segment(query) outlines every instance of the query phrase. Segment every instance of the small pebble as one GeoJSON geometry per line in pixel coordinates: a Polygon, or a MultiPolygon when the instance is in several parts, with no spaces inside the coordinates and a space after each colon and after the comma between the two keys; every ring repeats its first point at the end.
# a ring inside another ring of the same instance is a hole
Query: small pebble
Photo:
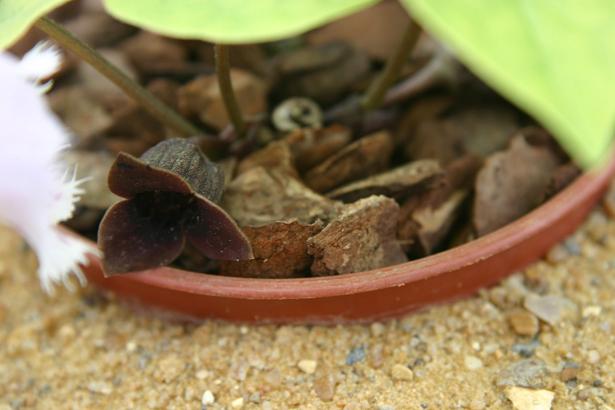
{"type": "Polygon", "coordinates": [[[532,337],[538,332],[539,328],[539,323],[538,319],[535,315],[528,311],[523,309],[516,309],[508,314],[508,320],[510,325],[516,334],[523,336],[527,336],[532,337]]]}
{"type": "Polygon", "coordinates": [[[377,337],[381,336],[384,332],[385,331],[385,327],[383,324],[376,322],[370,326],[370,330],[373,336],[377,337]]]}
{"type": "Polygon", "coordinates": [[[587,355],[588,362],[591,364],[595,364],[599,362],[600,360],[600,355],[598,351],[594,350],[590,350],[587,355]]]}
{"type": "Polygon", "coordinates": [[[474,356],[468,355],[464,357],[464,363],[467,369],[472,370],[476,370],[482,368],[483,364],[483,362],[478,358],[474,356]]]}
{"type": "Polygon", "coordinates": [[[206,370],[198,370],[195,375],[198,380],[203,380],[207,378],[209,374],[210,373],[206,370]]]}
{"type": "Polygon", "coordinates": [[[593,395],[593,391],[591,387],[587,387],[582,389],[577,393],[577,398],[580,400],[585,401],[589,399],[593,395]]]}
{"type": "Polygon", "coordinates": [[[540,342],[534,339],[529,342],[525,343],[517,343],[513,344],[511,350],[516,353],[523,357],[527,358],[533,356],[534,353],[537,347],[540,346],[540,342]]]}
{"type": "Polygon", "coordinates": [[[313,374],[316,370],[317,366],[317,362],[314,360],[302,360],[298,362],[298,365],[299,369],[308,374],[313,374]]]}
{"type": "Polygon", "coordinates": [[[132,341],[129,341],[126,345],[126,351],[131,353],[132,352],[136,351],[137,347],[137,346],[136,342],[132,341]]]}
{"type": "Polygon", "coordinates": [[[110,395],[112,392],[112,386],[109,384],[105,382],[97,382],[93,381],[95,382],[90,382],[87,387],[90,392],[97,393],[105,395],[110,395]]]}
{"type": "Polygon", "coordinates": [[[508,386],[505,390],[505,395],[510,400],[513,405],[513,408],[517,410],[550,410],[555,395],[554,392],[546,390],[537,390],[514,386],[508,386]]]}
{"type": "Polygon", "coordinates": [[[411,369],[404,365],[399,364],[395,364],[392,368],[391,374],[394,379],[399,380],[409,381],[413,379],[414,375],[411,369]]]}
{"type": "Polygon", "coordinates": [[[560,373],[560,378],[563,382],[567,382],[572,380],[576,380],[580,369],[577,363],[566,363],[560,373]]]}
{"type": "Polygon", "coordinates": [[[244,405],[244,399],[241,397],[236,399],[231,402],[231,407],[237,409],[241,409],[244,405]]]}
{"type": "Polygon", "coordinates": [[[352,365],[365,359],[365,349],[363,346],[359,346],[359,347],[352,349],[348,354],[345,361],[346,365],[352,365]]]}
{"type": "Polygon", "coordinates": [[[583,317],[586,318],[590,316],[598,316],[602,313],[602,308],[599,306],[595,306],[591,305],[593,306],[588,306],[583,309],[582,314],[583,317]]]}
{"type": "Polygon", "coordinates": [[[570,237],[563,242],[563,244],[567,251],[572,255],[577,256],[581,254],[581,250],[580,246],[578,242],[574,237],[570,237]]]}
{"type": "Polygon", "coordinates": [[[206,390],[203,394],[201,400],[201,404],[204,406],[206,406],[215,402],[215,397],[213,393],[209,390],[206,390]]]}
{"type": "Polygon", "coordinates": [[[335,392],[336,384],[332,374],[328,371],[322,371],[315,379],[313,383],[313,387],[316,394],[321,400],[325,401],[329,401],[333,399],[335,392]]]}
{"type": "Polygon", "coordinates": [[[514,363],[513,363],[501,371],[498,375],[496,382],[498,386],[518,386],[536,388],[541,387],[543,381],[543,377],[547,371],[545,363],[536,359],[525,359],[514,363]]]}
{"type": "Polygon", "coordinates": [[[568,314],[576,310],[576,305],[571,301],[565,297],[554,295],[550,295],[542,296],[534,294],[529,294],[524,301],[524,307],[535,315],[540,319],[548,323],[553,326],[559,322],[568,314]]]}

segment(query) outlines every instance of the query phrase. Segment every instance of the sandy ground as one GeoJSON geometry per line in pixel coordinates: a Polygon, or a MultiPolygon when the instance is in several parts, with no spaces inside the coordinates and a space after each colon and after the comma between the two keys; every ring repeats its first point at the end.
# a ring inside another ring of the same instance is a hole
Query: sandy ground
{"type": "Polygon", "coordinates": [[[240,326],[211,321],[197,325],[172,323],[135,312],[91,287],[72,293],[60,289],[53,298],[42,294],[36,276],[36,260],[19,238],[5,230],[0,232],[0,409],[343,409],[347,410],[452,409],[615,409],[615,223],[599,207],[578,231],[541,261],[471,299],[433,308],[392,321],[363,325],[329,327],[313,326],[240,326]]]}

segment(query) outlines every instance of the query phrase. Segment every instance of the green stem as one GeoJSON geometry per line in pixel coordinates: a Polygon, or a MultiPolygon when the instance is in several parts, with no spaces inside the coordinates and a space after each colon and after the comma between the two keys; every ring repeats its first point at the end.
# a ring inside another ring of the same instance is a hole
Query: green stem
{"type": "Polygon", "coordinates": [[[219,87],[225,106],[227,113],[234,128],[238,138],[242,138],[245,131],[245,125],[232,85],[230,74],[230,68],[228,47],[221,44],[217,44],[214,46],[215,56],[215,68],[219,87]]]}
{"type": "Polygon", "coordinates": [[[69,50],[88,63],[104,76],[114,83],[133,99],[143,106],[145,110],[170,128],[184,136],[192,136],[202,134],[200,130],[190,123],[144,88],[136,83],[91,47],[81,41],[60,25],[46,17],[42,17],[34,24],[37,28],[44,32],[59,44],[69,50]]]}
{"type": "Polygon", "coordinates": [[[400,43],[393,54],[388,59],[382,73],[371,83],[364,97],[361,102],[363,109],[368,110],[372,110],[379,107],[382,103],[385,95],[390,86],[397,80],[405,62],[407,61],[418,40],[421,30],[419,26],[411,20],[401,39],[400,43]]]}

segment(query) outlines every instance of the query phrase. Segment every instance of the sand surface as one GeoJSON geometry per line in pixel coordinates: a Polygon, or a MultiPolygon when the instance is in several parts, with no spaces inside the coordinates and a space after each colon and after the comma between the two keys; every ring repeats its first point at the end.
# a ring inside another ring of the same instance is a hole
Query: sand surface
{"type": "Polygon", "coordinates": [[[615,219],[609,219],[599,206],[579,231],[551,251],[547,258],[473,298],[433,308],[395,320],[370,325],[334,326],[242,326],[210,321],[200,324],[177,324],[136,312],[89,286],[74,293],[59,289],[52,298],[42,293],[36,277],[36,259],[19,238],[5,230],[0,231],[0,409],[343,409],[347,410],[454,409],[615,409],[615,219]]]}

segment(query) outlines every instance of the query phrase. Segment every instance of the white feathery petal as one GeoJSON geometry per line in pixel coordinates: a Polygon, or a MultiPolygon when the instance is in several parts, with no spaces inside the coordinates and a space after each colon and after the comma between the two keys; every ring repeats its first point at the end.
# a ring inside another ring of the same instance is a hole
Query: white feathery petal
{"type": "MultiPolygon", "coordinates": [[[[74,169],[71,178],[57,157],[60,151],[68,146],[69,138],[65,128],[50,110],[34,84],[27,81],[19,61],[7,53],[0,53],[0,122],[2,126],[0,130],[0,216],[0,222],[8,225],[20,233],[36,253],[39,261],[38,274],[43,288],[51,294],[54,284],[61,283],[70,287],[69,276],[73,272],[83,284],[85,279],[79,266],[88,262],[87,254],[98,254],[97,250],[77,238],[66,235],[58,228],[57,223],[70,217],[74,210],[74,205],[82,191],[80,185],[84,180],[77,180],[74,169]]],[[[32,56],[30,63],[37,60],[32,56]]]]}
{"type": "Polygon", "coordinates": [[[74,274],[83,286],[86,282],[85,277],[81,270],[80,265],[88,265],[88,259],[87,254],[98,255],[100,251],[81,240],[77,239],[63,233],[54,226],[50,226],[45,231],[43,237],[40,237],[33,241],[32,246],[37,254],[39,262],[38,274],[43,288],[48,294],[53,294],[55,284],[62,284],[70,290],[74,289],[69,279],[70,273],[74,274]]]}
{"type": "MultiPolygon", "coordinates": [[[[32,49],[25,54],[19,62],[19,69],[28,81],[34,83],[38,83],[54,74],[60,69],[62,62],[62,55],[60,49],[55,45],[48,41],[43,41],[37,43],[32,49]]],[[[43,84],[42,90],[48,91],[52,86],[48,82],[43,84]]]]}

